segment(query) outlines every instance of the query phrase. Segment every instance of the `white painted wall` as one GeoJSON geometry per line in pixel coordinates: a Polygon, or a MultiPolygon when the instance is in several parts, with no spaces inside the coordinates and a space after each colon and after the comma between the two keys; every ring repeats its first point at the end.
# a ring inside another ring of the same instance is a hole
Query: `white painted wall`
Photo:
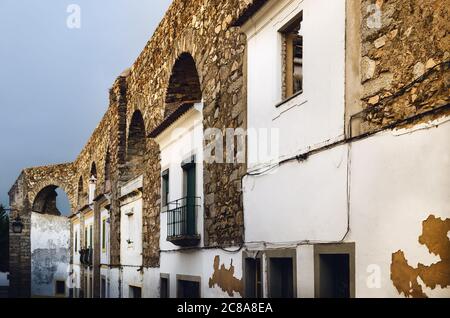
{"type": "Polygon", "coordinates": [[[72,246],[73,252],[72,250],[73,260],[73,264],[76,265],[80,265],[80,254],[79,252],[82,247],[81,246],[80,234],[81,228],[80,230],[79,216],[77,216],[77,220],[78,219],[76,223],[75,222],[73,223],[72,238],[72,246]],[[77,250],[75,250],[75,247],[77,247],[77,250]]]}
{"type": "MultiPolygon", "coordinates": [[[[183,186],[183,176],[182,161],[195,154],[197,167],[196,186],[197,196],[201,198],[199,203],[203,204],[203,139],[202,104],[196,104],[194,108],[179,119],[155,140],[160,144],[162,172],[169,169],[170,196],[169,201],[173,201],[184,197],[183,186]]],[[[167,241],[167,213],[161,213],[161,229],[160,246],[161,250],[160,269],[153,278],[157,283],[157,297],[159,293],[159,284],[160,280],[159,273],[169,275],[170,290],[170,296],[175,299],[177,295],[177,275],[197,276],[201,278],[201,295],[206,298],[215,297],[229,297],[217,286],[210,288],[208,283],[214,272],[214,260],[217,255],[221,257],[221,263],[228,269],[232,261],[235,268],[235,278],[242,279],[242,253],[228,254],[220,250],[183,250],[167,241]]],[[[203,208],[201,205],[197,215],[197,232],[202,235],[199,247],[204,246],[203,230],[204,224],[203,208]]]]}
{"type": "MultiPolygon", "coordinates": [[[[305,162],[281,166],[273,175],[246,179],[244,198],[246,237],[247,241],[264,241],[277,244],[270,247],[296,248],[296,244],[306,240],[322,242],[340,240],[345,232],[347,219],[346,190],[346,172],[348,163],[350,171],[350,231],[345,242],[356,242],[356,297],[400,297],[390,278],[391,255],[399,250],[404,251],[410,265],[416,268],[418,263],[429,265],[440,261],[438,256],[430,254],[426,247],[417,243],[422,231],[422,222],[432,214],[443,219],[450,218],[450,145],[447,140],[450,133],[450,117],[437,128],[426,129],[422,126],[395,132],[387,132],[352,144],[351,149],[347,146],[335,148],[310,158],[305,162]],[[368,272],[375,265],[380,271],[381,288],[372,288],[367,282],[374,272],[368,272]],[[350,160],[347,161],[347,150],[350,150],[350,160]],[[271,197],[263,201],[262,197],[271,197]]],[[[313,245],[297,247],[297,281],[299,297],[314,297],[314,272],[313,245]]],[[[450,297],[450,289],[437,288],[433,291],[423,285],[425,294],[431,297],[450,297]]],[[[428,127],[433,127],[439,122],[433,122],[428,127]]],[[[262,245],[254,244],[256,249],[262,245]]]]}
{"type": "Polygon", "coordinates": [[[61,217],[41,214],[32,212],[31,217],[31,294],[34,296],[44,296],[48,297],[55,296],[55,287],[56,281],[66,281],[66,295],[68,295],[68,289],[69,285],[67,281],[69,270],[69,259],[70,221],[65,217],[61,217]]]}
{"type": "MultiPolygon", "coordinates": [[[[171,298],[177,298],[177,275],[184,275],[201,277],[201,298],[227,298],[231,297],[217,285],[210,288],[209,283],[209,279],[214,275],[214,260],[216,256],[220,256],[220,266],[224,265],[226,269],[229,269],[231,264],[233,264],[235,271],[234,277],[238,279],[242,279],[242,253],[227,253],[218,249],[210,250],[175,252],[171,252],[161,253],[161,268],[160,270],[162,274],[169,274],[170,294],[171,298]]],[[[232,297],[242,297],[239,293],[234,292],[232,297]]],[[[229,250],[237,249],[236,247],[229,250]]]]}
{"type": "MultiPolygon", "coordinates": [[[[245,238],[256,249],[264,249],[263,240],[271,249],[292,248],[297,250],[297,293],[299,297],[314,297],[314,244],[340,241],[347,230],[348,213],[350,213],[350,231],[344,242],[356,242],[356,297],[400,297],[389,276],[392,254],[402,249],[411,266],[416,267],[418,263],[429,265],[439,261],[439,257],[429,254],[428,249],[417,242],[422,230],[422,223],[431,214],[444,219],[450,217],[450,144],[448,140],[450,124],[446,118],[428,125],[421,125],[401,131],[384,133],[347,145],[339,146],[314,155],[305,161],[286,164],[260,177],[245,177],[244,184],[245,238]],[[370,288],[366,281],[373,273],[368,271],[374,265],[380,269],[381,288],[370,288]],[[440,128],[426,129],[438,124],[440,128]]],[[[248,128],[279,128],[279,158],[283,159],[342,139],[344,135],[345,35],[345,0],[282,0],[270,2],[244,26],[248,39],[248,128]],[[302,10],[303,14],[302,32],[304,37],[304,93],[278,107],[274,107],[282,98],[281,34],[277,31],[302,10]]],[[[423,288],[429,296],[450,297],[450,290],[423,288]]],[[[248,146],[250,156],[259,150],[250,138],[248,146]]],[[[249,162],[250,171],[263,162],[249,162]]]]}
{"type": "MultiPolygon", "coordinates": [[[[179,119],[155,140],[160,144],[162,172],[169,169],[169,182],[170,186],[169,197],[169,202],[183,198],[185,196],[183,190],[183,175],[182,162],[194,154],[196,157],[196,193],[200,206],[197,212],[197,233],[201,234],[201,239],[200,246],[204,246],[203,239],[204,218],[203,215],[203,136],[202,107],[204,106],[200,103],[179,119]]],[[[180,248],[167,241],[167,214],[163,212],[160,216],[160,229],[161,233],[160,238],[160,246],[161,250],[172,250],[180,248]]]]}
{"type": "MultiPolygon", "coordinates": [[[[447,122],[436,128],[421,130],[424,126],[398,132],[390,132],[355,143],[352,148],[351,172],[351,231],[348,240],[356,242],[357,248],[356,263],[357,297],[399,297],[390,279],[390,266],[392,254],[400,250],[404,251],[410,266],[417,267],[418,262],[427,265],[440,261],[439,257],[429,253],[427,247],[419,244],[418,239],[422,232],[422,222],[432,214],[443,219],[450,218],[450,122],[448,117],[447,122]],[[366,283],[368,266],[373,264],[381,268],[381,289],[369,289],[366,283]]],[[[432,291],[424,287],[424,292],[431,297],[450,297],[450,288],[442,290],[438,288],[432,291]]]]}
{"type": "MultiPolygon", "coordinates": [[[[344,90],[345,68],[345,0],[283,0],[270,2],[252,19],[243,28],[248,38],[248,128],[253,129],[278,129],[279,134],[278,157],[289,156],[316,144],[320,144],[341,138],[344,133],[344,90]],[[304,39],[303,82],[304,90],[302,94],[278,107],[275,106],[282,101],[282,36],[279,30],[293,19],[300,11],[303,11],[302,31],[304,39]]],[[[249,169],[265,162],[253,161],[252,157],[257,151],[257,145],[249,139],[248,151],[250,160],[249,169]]]]}
{"type": "Polygon", "coordinates": [[[125,266],[142,266],[142,197],[139,196],[121,206],[121,255],[121,263],[125,266]],[[133,216],[127,216],[128,213],[133,213],[133,216]]]}
{"type": "Polygon", "coordinates": [[[107,270],[107,275],[109,279],[110,284],[109,288],[109,292],[110,298],[120,298],[121,296],[121,291],[119,282],[121,278],[120,270],[117,268],[112,268],[107,270]]]}
{"type": "Polygon", "coordinates": [[[101,247],[100,256],[100,262],[102,265],[106,265],[110,263],[110,215],[108,210],[104,209],[101,211],[100,224],[100,249],[101,247]],[[105,249],[103,249],[103,224],[104,224],[103,220],[105,220],[105,249]]]}
{"type": "Polygon", "coordinates": [[[306,162],[300,164],[296,161],[277,168],[272,174],[259,177],[246,177],[244,185],[244,218],[246,233],[246,241],[288,242],[305,240],[314,241],[333,241],[341,239],[345,235],[347,224],[346,213],[346,202],[347,148],[343,146],[309,158],[306,162]]]}

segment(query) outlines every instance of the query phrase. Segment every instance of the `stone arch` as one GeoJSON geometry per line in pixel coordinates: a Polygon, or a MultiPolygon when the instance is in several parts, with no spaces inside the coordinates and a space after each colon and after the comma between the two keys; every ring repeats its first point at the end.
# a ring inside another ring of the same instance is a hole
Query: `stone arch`
{"type": "Polygon", "coordinates": [[[165,96],[165,104],[164,117],[166,117],[174,111],[182,104],[188,102],[200,102],[202,99],[202,91],[200,82],[200,78],[195,60],[191,54],[187,52],[183,52],[176,59],[172,67],[165,96]]]}
{"type": "Polygon", "coordinates": [[[95,162],[92,162],[90,172],[90,177],[95,177],[97,180],[97,167],[95,162]]]}
{"type": "MultiPolygon", "coordinates": [[[[69,201],[70,202],[69,196],[67,192],[63,188],[56,185],[47,185],[41,189],[35,197],[32,203],[32,212],[36,212],[41,214],[45,214],[57,216],[61,216],[62,213],[57,206],[57,198],[58,194],[56,190],[59,188],[63,190],[66,194],[69,201]]],[[[72,205],[70,209],[73,209],[72,205]]]]}
{"type": "Polygon", "coordinates": [[[146,148],[146,131],[144,119],[142,114],[140,110],[136,110],[133,114],[129,123],[127,140],[126,149],[126,167],[124,177],[125,180],[130,180],[140,175],[144,172],[144,164],[146,148]]]}
{"type": "MultiPolygon", "coordinates": [[[[29,207],[31,207],[34,212],[41,212],[39,211],[34,211],[35,206],[34,205],[37,200],[42,200],[43,197],[45,197],[45,193],[50,194],[52,187],[54,191],[59,188],[66,194],[70,204],[70,208],[72,213],[76,210],[77,205],[76,196],[72,186],[68,184],[63,183],[56,180],[48,180],[44,182],[41,182],[35,186],[29,191],[28,196],[29,207]]],[[[47,212],[43,214],[48,214],[47,212]]]]}

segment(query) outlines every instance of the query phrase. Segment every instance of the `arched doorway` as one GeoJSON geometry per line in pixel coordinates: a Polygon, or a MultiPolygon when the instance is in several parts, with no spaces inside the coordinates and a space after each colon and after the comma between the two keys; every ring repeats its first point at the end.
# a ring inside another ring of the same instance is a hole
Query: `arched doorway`
{"type": "Polygon", "coordinates": [[[70,222],[68,218],[71,214],[71,206],[68,197],[64,190],[55,185],[49,185],[42,189],[37,195],[33,202],[31,216],[31,231],[30,236],[31,240],[31,295],[35,297],[69,297],[69,290],[68,280],[70,257],[70,222]]]}

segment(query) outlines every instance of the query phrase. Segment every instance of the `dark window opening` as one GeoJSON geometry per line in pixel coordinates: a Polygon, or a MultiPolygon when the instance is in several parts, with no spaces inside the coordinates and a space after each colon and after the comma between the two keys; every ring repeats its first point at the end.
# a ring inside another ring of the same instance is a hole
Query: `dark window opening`
{"type": "Polygon", "coordinates": [[[102,222],[102,249],[104,253],[106,250],[106,219],[103,219],[102,222]]]}
{"type": "Polygon", "coordinates": [[[320,298],[350,298],[350,256],[347,254],[320,254],[320,298]]]}
{"type": "Polygon", "coordinates": [[[101,280],[101,298],[106,298],[107,294],[106,296],[106,278],[102,277],[101,280]]]}
{"type": "Polygon", "coordinates": [[[89,247],[92,248],[93,244],[93,227],[94,226],[90,225],[89,230],[89,247]]]}
{"type": "Polygon", "coordinates": [[[161,278],[160,283],[160,298],[167,299],[165,298],[169,298],[169,279],[167,278],[161,278]]]}
{"type": "Polygon", "coordinates": [[[293,262],[292,258],[270,258],[270,272],[269,276],[270,288],[270,298],[294,298],[294,287],[293,266],[293,262]]]}
{"type": "Polygon", "coordinates": [[[66,291],[66,286],[65,281],[56,281],[56,295],[65,295],[66,291]]]}
{"type": "Polygon", "coordinates": [[[167,170],[163,172],[162,177],[162,206],[165,207],[166,207],[169,202],[169,193],[170,189],[169,184],[169,170],[167,170]]]}
{"type": "Polygon", "coordinates": [[[78,252],[78,232],[75,232],[74,245],[74,249],[75,253],[78,252]]]}
{"type": "Polygon", "coordinates": [[[187,222],[186,226],[187,230],[187,235],[196,235],[196,190],[196,169],[195,158],[193,162],[183,166],[184,176],[184,192],[186,199],[186,206],[187,222]]]}
{"type": "Polygon", "coordinates": [[[200,284],[199,282],[180,280],[178,280],[177,293],[178,298],[192,299],[196,299],[200,298],[200,284]]]}
{"type": "Polygon", "coordinates": [[[245,284],[246,288],[245,292],[247,298],[263,298],[262,289],[262,285],[261,262],[261,258],[252,259],[254,258],[246,258],[245,261],[245,271],[246,269],[245,277],[246,281],[245,284]]]}
{"type": "Polygon", "coordinates": [[[284,81],[285,87],[284,98],[288,98],[303,91],[303,37],[301,34],[301,26],[303,19],[303,15],[302,13],[280,31],[284,37],[285,46],[284,51],[285,60],[284,61],[284,74],[285,72],[284,81]]]}
{"type": "Polygon", "coordinates": [[[130,298],[142,298],[142,289],[140,287],[130,286],[130,298]]]}
{"type": "Polygon", "coordinates": [[[84,243],[85,243],[84,245],[86,250],[88,247],[88,227],[85,227],[85,239],[84,243]]]}

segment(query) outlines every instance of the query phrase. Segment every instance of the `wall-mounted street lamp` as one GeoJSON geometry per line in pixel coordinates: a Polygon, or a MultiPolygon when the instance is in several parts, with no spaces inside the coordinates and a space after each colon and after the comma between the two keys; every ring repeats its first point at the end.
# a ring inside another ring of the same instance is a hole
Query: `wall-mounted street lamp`
{"type": "Polygon", "coordinates": [[[12,229],[13,233],[17,234],[21,234],[24,226],[22,221],[20,217],[21,216],[17,216],[15,220],[12,223],[12,229]]]}
{"type": "MultiPolygon", "coordinates": [[[[21,234],[23,230],[24,226],[22,220],[18,214],[17,216],[13,222],[12,223],[12,229],[13,233],[17,234],[21,234]]],[[[12,209],[4,209],[4,211],[9,211],[7,212],[15,211],[12,209]]]]}

